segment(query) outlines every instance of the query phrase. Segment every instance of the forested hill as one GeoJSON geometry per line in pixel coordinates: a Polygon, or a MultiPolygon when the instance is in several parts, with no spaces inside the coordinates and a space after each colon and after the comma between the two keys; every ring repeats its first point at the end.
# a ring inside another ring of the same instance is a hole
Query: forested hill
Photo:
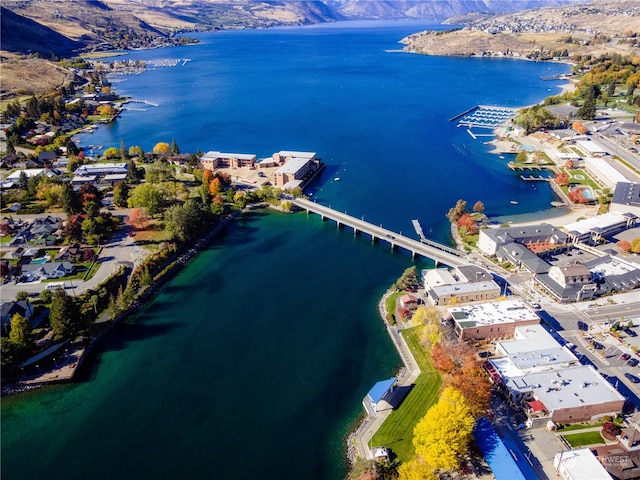
{"type": "Polygon", "coordinates": [[[143,48],[171,43],[171,34],[180,31],[237,28],[261,28],[280,25],[298,25],[350,19],[385,19],[416,18],[440,21],[455,15],[464,15],[471,12],[504,13],[548,5],[575,4],[576,0],[319,0],[291,0],[287,1],[257,0],[83,0],[61,1],[25,0],[2,0],[3,7],[1,49],[20,52],[34,51],[46,54],[66,55],[71,48],[143,48]]]}

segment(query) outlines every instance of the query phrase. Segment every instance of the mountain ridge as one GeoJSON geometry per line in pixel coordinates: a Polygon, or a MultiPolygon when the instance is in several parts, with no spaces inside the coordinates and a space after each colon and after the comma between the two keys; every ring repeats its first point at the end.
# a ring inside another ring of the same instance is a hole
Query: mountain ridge
{"type": "Polygon", "coordinates": [[[3,50],[23,52],[33,51],[49,55],[66,55],[74,41],[78,51],[94,48],[140,48],[155,46],[178,32],[197,30],[240,28],[262,28],[285,25],[299,25],[355,19],[422,19],[442,21],[451,16],[468,14],[472,12],[500,13],[543,6],[574,3],[578,0],[517,0],[508,2],[495,0],[310,0],[288,1],[266,0],[76,0],[65,2],[57,2],[30,0],[3,0],[3,8],[14,13],[4,19],[0,42],[3,50]],[[20,18],[36,22],[45,28],[38,30],[32,25],[34,33],[28,45],[21,45],[16,34],[27,21],[20,18]],[[54,36],[52,32],[67,38],[55,37],[55,42],[50,41],[54,36]]]}

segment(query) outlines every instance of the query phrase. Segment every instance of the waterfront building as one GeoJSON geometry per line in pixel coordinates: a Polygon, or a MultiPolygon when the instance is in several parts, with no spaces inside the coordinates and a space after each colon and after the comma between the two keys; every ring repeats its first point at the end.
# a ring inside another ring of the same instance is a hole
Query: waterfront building
{"type": "Polygon", "coordinates": [[[590,449],[584,448],[558,452],[554,457],[553,464],[558,474],[562,480],[582,480],[586,479],[595,480],[611,480],[612,478],[590,449]]]}
{"type": "Polygon", "coordinates": [[[535,325],[539,323],[540,319],[526,304],[523,300],[510,298],[505,300],[448,308],[447,312],[454,323],[454,330],[460,341],[494,338],[513,338],[516,326],[535,325]]]}
{"type": "Polygon", "coordinates": [[[496,299],[501,293],[501,289],[488,272],[477,266],[469,265],[467,266],[460,266],[450,270],[445,268],[425,269],[422,273],[423,284],[429,301],[434,305],[446,305],[454,301],[465,303],[469,302],[484,301],[496,299]]]}
{"type": "Polygon", "coordinates": [[[577,221],[566,225],[563,229],[571,243],[585,242],[594,245],[600,244],[601,239],[614,235],[620,232],[633,227],[640,222],[637,216],[631,213],[614,211],[577,221]]]}
{"type": "Polygon", "coordinates": [[[616,184],[611,202],[610,211],[624,213],[631,213],[640,216],[640,184],[628,182],[619,182],[616,184]]]}
{"type": "Polygon", "coordinates": [[[302,152],[282,151],[274,154],[273,157],[282,166],[275,171],[275,185],[287,189],[293,188],[297,186],[301,186],[305,178],[310,174],[317,170],[319,166],[319,161],[316,157],[316,154],[311,152],[302,152]]]}
{"type": "Polygon", "coordinates": [[[549,224],[543,223],[538,225],[523,226],[502,228],[491,228],[481,229],[479,233],[478,246],[484,255],[493,256],[498,252],[499,247],[514,243],[533,246],[537,245],[552,248],[556,246],[563,246],[567,240],[567,236],[559,229],[549,224]]]}
{"type": "Polygon", "coordinates": [[[253,167],[256,161],[256,155],[252,154],[230,153],[226,153],[215,151],[208,151],[198,161],[198,167],[204,169],[212,171],[212,172],[220,168],[230,168],[253,167]]]}

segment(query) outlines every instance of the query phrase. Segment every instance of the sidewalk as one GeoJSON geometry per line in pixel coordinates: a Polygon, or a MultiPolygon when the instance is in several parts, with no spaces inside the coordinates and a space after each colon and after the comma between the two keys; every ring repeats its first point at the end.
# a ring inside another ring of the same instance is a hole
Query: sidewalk
{"type": "MultiPolygon", "coordinates": [[[[398,375],[397,386],[403,387],[412,385],[421,372],[406,342],[400,333],[399,326],[389,325],[386,321],[386,310],[385,303],[392,291],[388,290],[383,296],[379,302],[378,306],[380,317],[385,323],[388,333],[404,363],[404,367],[398,375]]],[[[348,450],[351,451],[352,444],[355,449],[352,453],[354,457],[373,459],[370,449],[370,442],[373,436],[388,417],[393,410],[392,408],[374,413],[369,413],[365,419],[355,432],[349,436],[348,443],[348,450]]]]}

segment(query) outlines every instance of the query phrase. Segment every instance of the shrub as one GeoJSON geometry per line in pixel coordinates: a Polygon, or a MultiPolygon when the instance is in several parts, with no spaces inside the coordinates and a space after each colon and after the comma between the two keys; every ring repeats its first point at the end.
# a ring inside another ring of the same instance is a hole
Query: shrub
{"type": "Polygon", "coordinates": [[[621,434],[621,428],[617,425],[611,421],[607,421],[603,423],[601,435],[608,440],[615,440],[617,435],[621,434]]]}

